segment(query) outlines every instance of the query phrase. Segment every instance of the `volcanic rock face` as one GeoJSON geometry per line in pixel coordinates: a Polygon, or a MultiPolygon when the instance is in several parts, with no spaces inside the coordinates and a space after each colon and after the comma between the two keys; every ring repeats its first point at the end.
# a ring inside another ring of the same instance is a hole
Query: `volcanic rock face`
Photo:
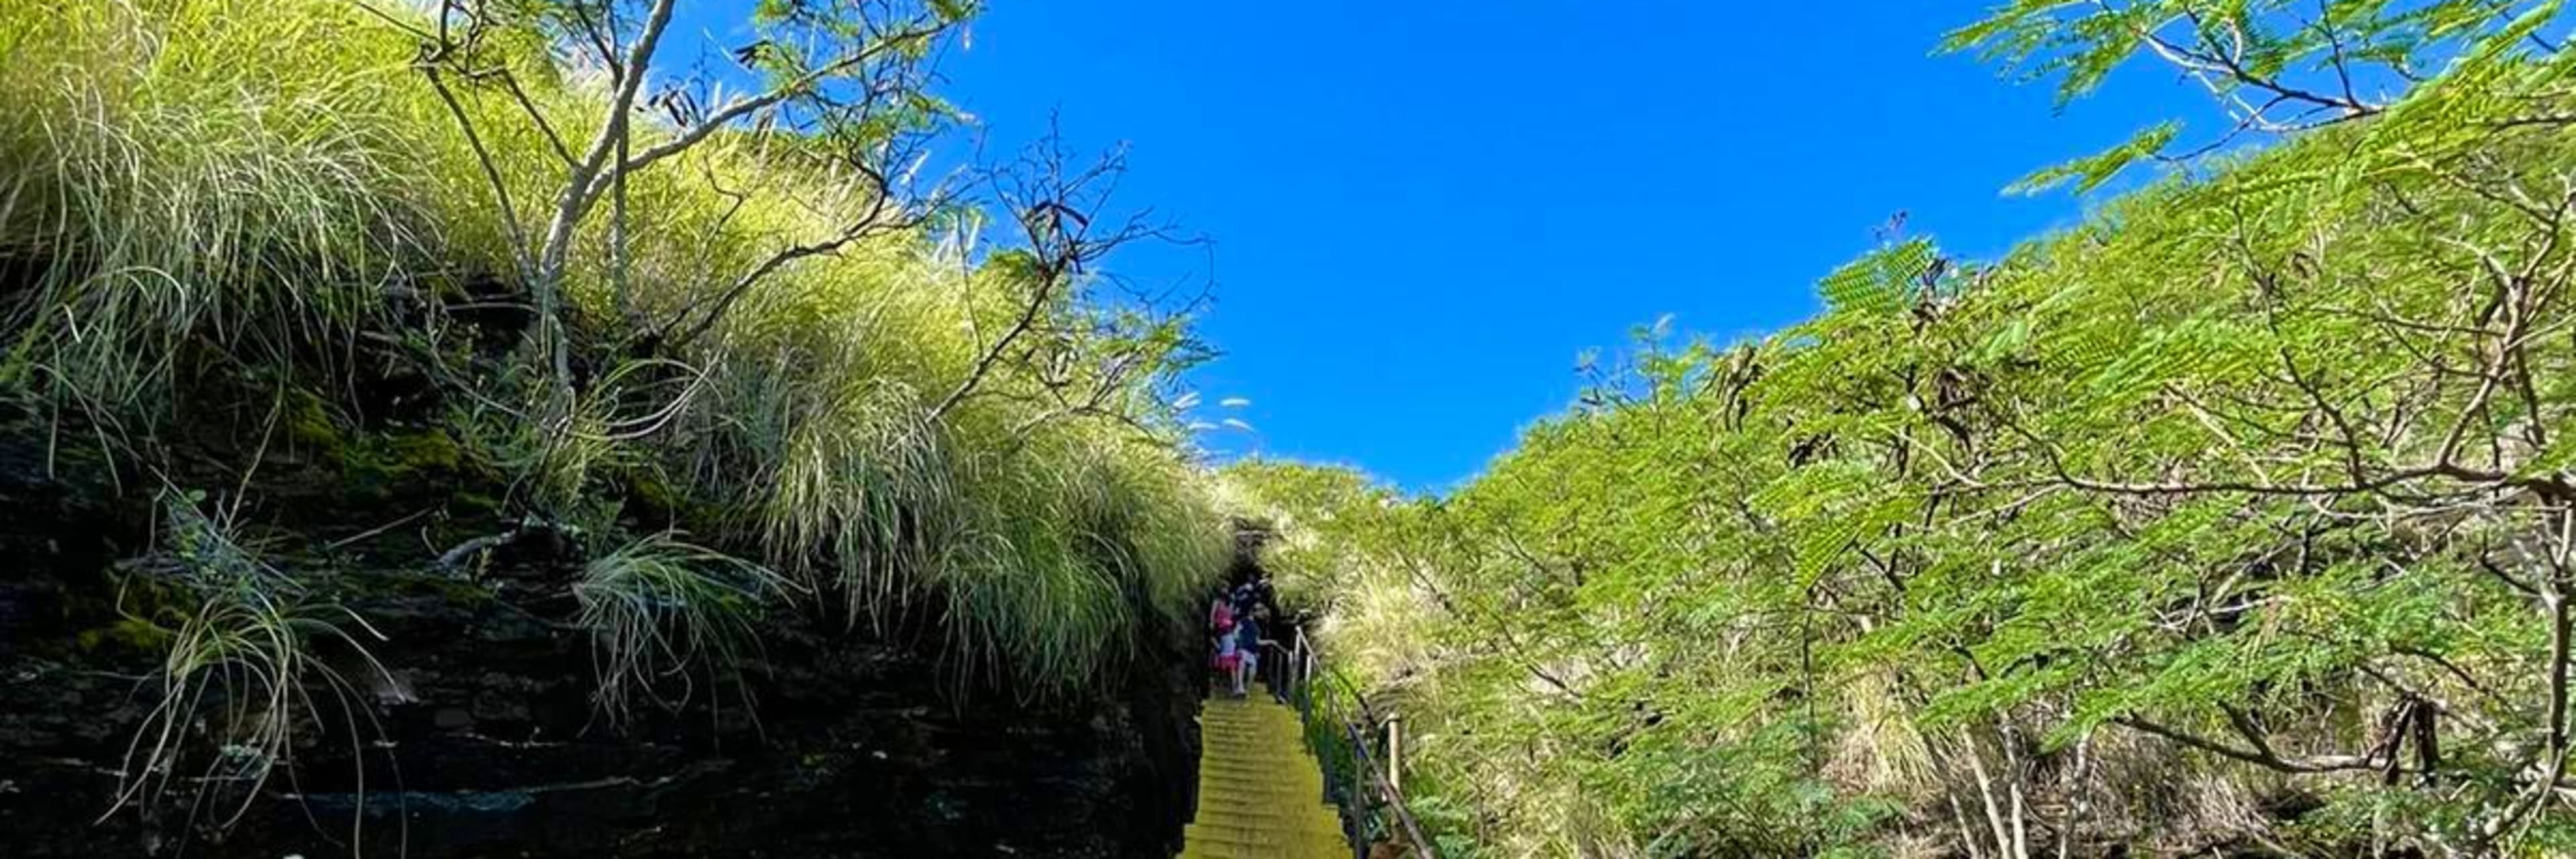
{"type": "MultiPolygon", "coordinates": [[[[598,708],[590,632],[571,625],[570,562],[542,545],[499,552],[475,575],[441,572],[432,563],[372,564],[363,549],[304,559],[291,571],[374,630],[356,634],[375,664],[345,645],[316,644],[314,657],[346,683],[305,677],[286,753],[271,758],[255,791],[239,775],[262,771],[222,741],[229,725],[265,714],[220,689],[177,726],[182,766],[119,809],[133,738],[160,703],[168,630],[133,618],[149,595],[129,563],[153,546],[151,503],[104,480],[83,482],[48,464],[22,433],[0,443],[0,840],[9,856],[700,856],[1168,856],[1189,813],[1200,681],[1188,632],[1151,618],[1128,649],[1133,657],[1090,691],[1031,703],[996,683],[960,685],[935,655],[935,631],[850,625],[821,610],[772,616],[738,672],[671,679],[661,691],[674,707],[646,699],[619,725],[598,708]]],[[[344,521],[390,521],[409,511],[340,507],[344,521]]]]}

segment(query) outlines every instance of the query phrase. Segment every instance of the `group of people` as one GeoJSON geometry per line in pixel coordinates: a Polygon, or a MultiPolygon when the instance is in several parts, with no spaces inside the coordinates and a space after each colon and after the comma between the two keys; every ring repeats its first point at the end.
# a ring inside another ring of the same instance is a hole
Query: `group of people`
{"type": "MultiPolygon", "coordinates": [[[[1246,696],[1250,682],[1258,676],[1264,629],[1277,614],[1274,595],[1265,577],[1256,573],[1246,577],[1227,592],[1218,595],[1212,600],[1208,621],[1212,637],[1213,665],[1226,685],[1228,694],[1238,698],[1246,696]]],[[[1272,688],[1273,696],[1284,696],[1284,690],[1272,688]]]]}

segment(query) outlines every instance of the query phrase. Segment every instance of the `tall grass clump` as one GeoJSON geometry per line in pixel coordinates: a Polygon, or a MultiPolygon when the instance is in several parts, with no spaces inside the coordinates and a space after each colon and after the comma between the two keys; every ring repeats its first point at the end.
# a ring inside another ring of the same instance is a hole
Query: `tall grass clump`
{"type": "Polygon", "coordinates": [[[386,46],[350,17],[307,9],[298,14],[239,14],[227,4],[33,3],[8,13],[10,71],[0,91],[13,116],[0,140],[0,264],[16,281],[0,289],[9,357],[0,370],[55,404],[119,430],[144,428],[169,415],[173,388],[210,359],[227,366],[334,368],[355,334],[420,267],[422,234],[432,226],[418,201],[425,187],[411,171],[399,76],[371,72],[370,49],[386,46]],[[296,63],[257,61],[292,44],[296,63]]]}
{"type": "Polygon", "coordinates": [[[1068,433],[1021,450],[971,463],[959,495],[961,532],[950,536],[931,569],[942,600],[951,651],[970,671],[1016,671],[1033,694],[1077,684],[1130,656],[1137,625],[1149,614],[1168,620],[1186,617],[1191,600],[1225,564],[1232,542],[1193,468],[1136,459],[1117,437],[1068,433]]]}
{"type": "Polygon", "coordinates": [[[1232,559],[1234,540],[1231,518],[1224,514],[1206,473],[1176,463],[1142,458],[1123,463],[1112,456],[1098,459],[1100,493],[1091,532],[1120,538],[1103,537],[1105,549],[1113,552],[1145,604],[1167,612],[1177,606],[1184,610],[1177,617],[1195,618],[1195,602],[1209,582],[1203,571],[1224,569],[1232,559]]]}
{"type": "Polygon", "coordinates": [[[509,70],[521,89],[449,78],[451,101],[429,85],[398,5],[311,0],[50,0],[0,8],[0,103],[13,117],[0,131],[0,381],[99,429],[101,442],[141,456],[163,455],[123,438],[228,404],[191,401],[217,391],[300,386],[343,413],[370,373],[392,365],[433,381],[439,408],[425,410],[475,458],[510,478],[503,519],[548,521],[608,550],[574,588],[603,636],[603,700],[627,701],[671,676],[671,656],[724,658],[744,592],[775,596],[785,580],[869,627],[900,616],[934,619],[961,674],[1039,695],[1079,687],[1122,651],[1145,613],[1168,612],[1221,567],[1228,539],[1172,417],[1159,405],[1170,367],[1141,372],[1097,352],[1106,308],[1075,282],[1034,291],[1016,250],[985,238],[969,202],[782,267],[747,291],[731,287],[781,249],[830,235],[885,193],[790,134],[731,129],[628,179],[619,252],[602,217],[579,224],[561,286],[580,371],[572,409],[539,408],[549,385],[515,323],[534,307],[516,240],[541,226],[537,210],[560,191],[562,167],[532,115],[569,141],[594,135],[604,93],[532,32],[496,31],[475,60],[509,70]],[[668,485],[707,548],[627,533],[631,486],[668,485]],[[1062,407],[1067,389],[1105,378],[1112,391],[1087,412],[1062,407]],[[1039,312],[1020,340],[1005,336],[1033,302],[1039,312]]]}
{"type": "MultiPolygon", "coordinates": [[[[271,778],[294,767],[293,754],[305,731],[318,729],[353,746],[360,744],[367,686],[391,677],[365,642],[382,638],[361,617],[335,604],[316,600],[297,578],[271,565],[237,536],[231,517],[201,512],[202,495],[172,491],[164,494],[161,549],[130,569],[128,621],[169,642],[163,662],[146,682],[158,696],[132,735],[119,768],[119,783],[111,815],[130,807],[150,815],[183,795],[198,812],[230,797],[233,805],[215,824],[226,827],[247,812],[271,778]],[[211,753],[198,749],[200,732],[210,732],[216,741],[211,753]]],[[[363,794],[364,766],[354,768],[363,794]]]]}
{"type": "MultiPolygon", "coordinates": [[[[1123,423],[1048,417],[1042,384],[1015,371],[983,380],[988,396],[965,401],[943,416],[935,409],[970,376],[980,350],[1017,312],[1006,277],[966,256],[970,233],[869,244],[833,262],[782,273],[770,288],[746,297],[691,357],[709,374],[705,394],[678,419],[670,463],[698,491],[731,500],[731,527],[779,569],[840,598],[847,619],[873,625],[908,611],[928,610],[938,617],[944,657],[962,680],[1001,681],[1027,697],[1077,688],[1125,653],[1142,612],[1172,612],[1223,566],[1232,541],[1203,486],[1209,475],[1176,448],[1123,423]]],[[[718,258],[754,247],[717,242],[705,252],[718,258]]],[[[682,299],[646,294],[638,300],[653,305],[682,299]]]]}
{"type": "Polygon", "coordinates": [[[630,542],[589,561],[572,589],[579,606],[577,624],[591,631],[598,684],[594,699],[612,721],[624,722],[639,699],[672,711],[689,702],[697,689],[694,672],[705,671],[711,686],[727,672],[739,671],[744,650],[757,646],[757,622],[764,612],[787,595],[790,583],[765,567],[684,541],[674,534],[654,534],[630,542]]]}

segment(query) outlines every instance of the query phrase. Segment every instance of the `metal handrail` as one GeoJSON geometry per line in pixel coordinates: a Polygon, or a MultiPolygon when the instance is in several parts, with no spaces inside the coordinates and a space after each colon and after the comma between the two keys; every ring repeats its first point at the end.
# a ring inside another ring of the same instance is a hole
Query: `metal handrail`
{"type": "Polygon", "coordinates": [[[1346,675],[1322,661],[1319,651],[1300,629],[1293,647],[1264,639],[1264,680],[1275,690],[1287,690],[1319,764],[1330,768],[1335,757],[1326,737],[1348,744],[1354,783],[1341,805],[1352,826],[1350,836],[1355,856],[1364,859],[1368,843],[1365,819],[1373,810],[1365,794],[1374,793],[1417,856],[1436,859],[1438,854],[1407,807],[1390,769],[1400,765],[1400,757],[1391,753],[1382,767],[1370,752],[1370,736],[1394,720],[1381,718],[1346,675]],[[1319,689],[1328,697],[1337,693],[1359,717],[1331,726],[1317,696],[1319,689]],[[1266,658],[1275,651],[1285,658],[1266,658]]]}
{"type": "Polygon", "coordinates": [[[1370,765],[1366,739],[1355,725],[1346,725],[1345,729],[1350,732],[1358,771],[1367,774],[1373,785],[1387,801],[1390,810],[1419,856],[1436,858],[1437,854],[1421,831],[1417,822],[1404,804],[1401,793],[1379,768],[1370,765]]]}

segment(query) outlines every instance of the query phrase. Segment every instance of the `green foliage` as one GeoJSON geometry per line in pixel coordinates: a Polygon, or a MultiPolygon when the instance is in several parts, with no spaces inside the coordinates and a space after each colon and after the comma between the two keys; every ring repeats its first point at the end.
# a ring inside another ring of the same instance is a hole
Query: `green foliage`
{"type": "MultiPolygon", "coordinates": [[[[2570,213],[2569,58],[2530,39],[2550,6],[2332,4],[2349,52],[2446,60],[2449,72],[2350,117],[2107,202],[2089,222],[1979,266],[1947,259],[1930,240],[1897,240],[1824,278],[1822,313],[1780,334],[1723,350],[1671,347],[1650,330],[1627,370],[1536,427],[1474,482],[1438,500],[1398,501],[1350,472],[1257,462],[1229,474],[1284,525],[1270,562],[1330,606],[1324,651],[1406,717],[1416,809],[1460,855],[2030,855],[2097,852],[2109,842],[2154,855],[2260,842],[2303,855],[2561,855],[2576,817],[2543,783],[2565,758],[2567,665],[2553,645],[2569,596],[2567,431],[2576,430],[2570,213]],[[2273,810],[2321,803],[2293,821],[2273,810]]],[[[2243,26],[2249,74],[2297,74],[2331,45],[2279,27],[2285,4],[2022,4],[1960,37],[2088,88],[2137,45],[2133,28],[2199,12],[2222,43],[2243,26]]],[[[2160,128],[2114,155],[2042,175],[2088,187],[2171,141],[2160,128]]]]}
{"type": "MultiPolygon", "coordinates": [[[[121,763],[114,812],[130,807],[148,810],[165,806],[174,788],[199,803],[233,801],[230,811],[206,804],[227,825],[249,809],[278,770],[289,768],[303,732],[315,726],[353,746],[363,741],[353,702],[367,699],[357,684],[389,676],[363,642],[380,636],[348,610],[309,598],[306,587],[242,544],[228,520],[201,511],[201,494],[165,492],[161,549],[132,568],[128,591],[148,591],[147,611],[129,611],[123,637],[162,644],[166,655],[151,680],[158,697],[133,734],[121,763]],[[191,741],[200,731],[213,734],[210,754],[191,741]]],[[[364,766],[356,774],[363,789],[364,766]]]]}
{"type": "Polygon", "coordinates": [[[2011,192],[2037,192],[2072,181],[2079,193],[2093,189],[2130,164],[2152,156],[2183,164],[2229,148],[2245,134],[2286,134],[2376,115],[2391,109],[2408,87],[2446,71],[2455,79],[2493,72],[2506,54],[2557,51],[2538,31],[2560,16],[2557,1],[2478,0],[2293,2],[2286,0],[2137,0],[2081,4],[2016,0],[1992,10],[1986,18],[1950,33],[1941,46],[1944,52],[1972,52],[2030,79],[2056,79],[2059,106],[2094,92],[2118,67],[2136,55],[2164,63],[2204,89],[2234,124],[2223,133],[2178,152],[2179,123],[2162,123],[2100,154],[2053,166],[2013,184],[2011,192]]]}
{"type": "MultiPolygon", "coordinates": [[[[832,142],[730,128],[626,180],[622,253],[612,253],[606,216],[576,225],[561,284],[582,373],[568,402],[512,343],[520,333],[491,319],[534,306],[517,237],[536,231],[564,176],[548,135],[579,143],[597,133],[603,96],[558,68],[548,41],[578,24],[561,2],[493,6],[524,25],[490,29],[469,60],[492,75],[448,81],[452,105],[417,70],[419,39],[401,9],[315,0],[207,3],[43,2],[0,10],[0,47],[13,60],[0,91],[13,116],[0,142],[0,271],[33,273],[0,304],[0,385],[48,404],[68,443],[96,443],[143,471],[161,467],[170,428],[228,410],[189,382],[224,378],[287,392],[280,442],[334,460],[363,488],[441,473],[509,479],[500,520],[533,517],[589,539],[614,540],[629,527],[631,487],[660,487],[648,503],[713,512],[691,521],[709,544],[772,569],[860,620],[920,609],[942,620],[960,678],[1034,696],[1075,690],[1116,664],[1148,614],[1187,615],[1187,596],[1220,571],[1230,543],[1207,483],[1161,399],[1174,373],[1200,356],[1185,320],[1094,300],[1082,283],[1040,293],[1025,272],[989,264],[1028,252],[983,240],[965,212],[886,229],[781,268],[739,295],[726,288],[785,247],[832,235],[885,191],[827,157],[832,142]],[[435,383],[436,425],[358,429],[349,397],[388,367],[435,383]],[[1031,337],[985,371],[978,366],[1030,295],[1048,295],[1031,337]],[[1065,390],[1087,391],[1082,411],[1058,403],[1065,390]]],[[[675,621],[714,635],[725,616],[671,617],[640,610],[600,618],[617,654],[602,682],[635,690],[662,681],[672,650],[710,652],[675,621]]],[[[845,25],[850,4],[788,4],[764,26],[814,34],[845,25]]],[[[933,92],[904,92],[906,134],[953,113],[933,92]]],[[[587,587],[612,607],[611,593],[673,584],[670,577],[621,575],[587,587]]],[[[675,551],[648,540],[599,559],[628,567],[675,551]]],[[[922,13],[954,25],[980,4],[940,1],[922,13]]]]}
{"type": "Polygon", "coordinates": [[[2390,0],[2345,0],[2321,4],[2274,0],[2144,0],[2083,4],[2014,0],[1996,8],[1986,19],[1951,32],[1941,46],[1944,51],[1970,51],[2031,78],[2055,78],[2060,104],[2091,94],[2119,64],[2136,54],[2160,55],[2181,65],[2205,64],[2224,74],[2212,90],[2223,96],[2290,72],[2326,76],[2335,62],[2360,61],[2417,73],[2428,71],[2457,48],[2460,40],[2520,11],[2552,4],[2462,0],[2413,3],[2390,0]]]}
{"type": "Polygon", "coordinates": [[[598,686],[594,698],[611,720],[624,721],[638,696],[671,711],[687,703],[695,690],[694,674],[703,670],[711,686],[739,668],[743,649],[756,646],[757,623],[762,613],[787,595],[790,582],[762,566],[679,540],[667,532],[635,540],[590,560],[572,590],[580,608],[576,623],[592,631],[598,686]]]}
{"type": "Polygon", "coordinates": [[[2006,188],[2007,193],[2036,194],[2070,183],[2078,194],[2097,188],[2137,161],[2157,155],[2168,147],[2180,131],[2180,124],[2169,121],[2147,129],[2119,145],[2101,153],[2043,169],[2019,180],[2006,188]]]}
{"type": "Polygon", "coordinates": [[[122,441],[168,418],[174,386],[198,373],[207,347],[240,360],[273,365],[337,355],[401,281],[390,274],[418,257],[425,215],[419,196],[389,192],[410,177],[414,139],[402,134],[400,78],[347,79],[341,71],[371,45],[350,13],[236,16],[215,4],[175,4],[151,11],[126,3],[46,2],[12,9],[7,29],[20,35],[0,95],[14,115],[0,142],[0,258],[33,271],[29,294],[4,308],[11,332],[7,371],[49,403],[85,414],[122,441]],[[335,52],[343,62],[245,63],[286,43],[335,52]]]}

